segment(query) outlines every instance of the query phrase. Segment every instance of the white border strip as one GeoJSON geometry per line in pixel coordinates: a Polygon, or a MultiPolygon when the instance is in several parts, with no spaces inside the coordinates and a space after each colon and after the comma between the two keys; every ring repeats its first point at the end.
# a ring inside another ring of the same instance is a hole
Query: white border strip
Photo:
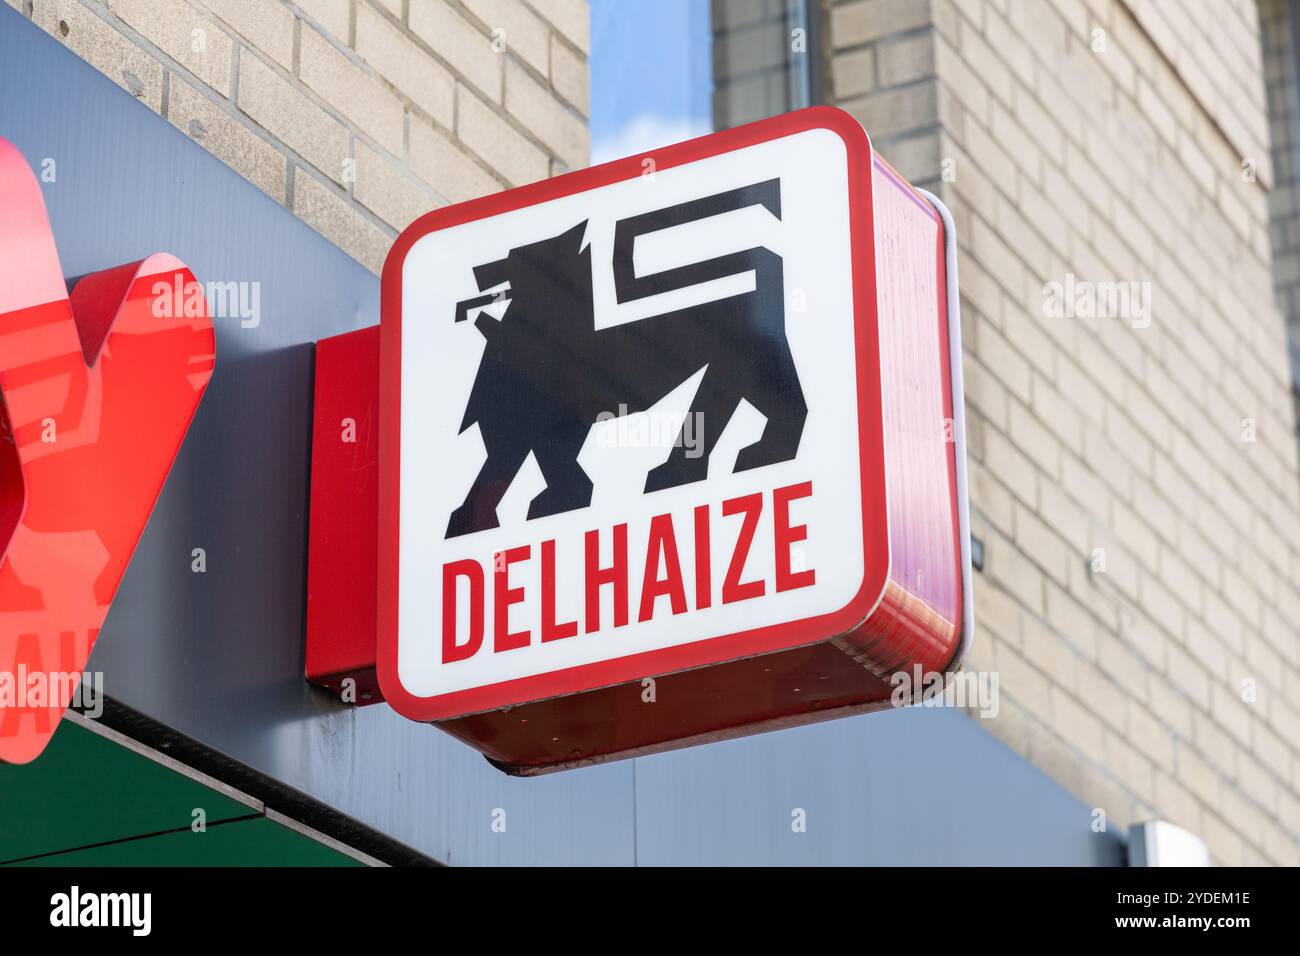
{"type": "Polygon", "coordinates": [[[249,808],[259,814],[265,813],[266,809],[262,801],[244,793],[217,779],[198,771],[168,755],[145,745],[106,725],[96,719],[90,718],[72,709],[67,709],[64,715],[65,719],[109,741],[170,770],[249,808]]]}
{"type": "Polygon", "coordinates": [[[964,390],[957,256],[956,228],[952,215],[942,201],[925,189],[918,189],[919,194],[932,204],[942,219],[945,247],[949,349],[950,353],[950,384],[952,397],[959,531],[962,573],[963,613],[962,630],[957,648],[946,670],[953,671],[960,668],[971,646],[975,625],[967,463],[964,390]]]}
{"type": "Polygon", "coordinates": [[[264,818],[325,846],[340,854],[351,858],[367,866],[381,868],[389,865],[336,839],[303,824],[271,808],[265,808],[264,818]]]}
{"type": "Polygon", "coordinates": [[[245,805],[265,818],[370,867],[386,867],[388,864],[265,806],[263,802],[242,792],[163,753],[145,745],[109,727],[74,710],[65,711],[65,719],[130,751],[154,762],[234,801],[245,805]]]}

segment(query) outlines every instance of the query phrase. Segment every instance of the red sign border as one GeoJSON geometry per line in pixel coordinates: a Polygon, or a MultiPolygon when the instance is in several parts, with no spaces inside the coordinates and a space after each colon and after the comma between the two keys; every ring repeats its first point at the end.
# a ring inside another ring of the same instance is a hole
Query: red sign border
{"type": "Polygon", "coordinates": [[[854,630],[872,613],[884,592],[891,569],[887,519],[875,273],[871,146],[866,130],[849,114],[833,107],[815,106],[430,212],[411,223],[397,238],[384,263],[381,280],[377,671],[385,700],[404,717],[425,722],[444,720],[825,641],[854,630]],[[814,129],[827,129],[840,137],[847,151],[861,465],[864,580],[855,597],[837,612],[428,697],[413,696],[402,686],[397,666],[398,650],[402,270],[411,247],[430,233],[638,177],[649,159],[659,171],[814,129]]]}

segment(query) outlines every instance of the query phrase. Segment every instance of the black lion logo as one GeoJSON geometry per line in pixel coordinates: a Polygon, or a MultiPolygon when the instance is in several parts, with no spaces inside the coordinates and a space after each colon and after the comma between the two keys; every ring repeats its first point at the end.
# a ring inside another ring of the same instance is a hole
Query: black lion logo
{"type": "Polygon", "coordinates": [[[638,236],[758,204],[780,220],[780,180],[773,179],[620,220],[616,225],[612,265],[619,304],[752,271],[754,290],[606,329],[595,330],[590,247],[583,247],[586,221],[552,238],[512,248],[506,257],[473,268],[480,295],[458,303],[455,320],[466,320],[471,310],[508,298],[510,305],[501,322],[481,311],[474,323],[487,342],[459,431],[478,421],[488,457],[463,502],[450,516],[447,538],[497,527],[496,508],[530,451],[534,454],[548,486],[530,502],[529,519],[588,507],[594,486],[576,459],[597,417],[617,409],[627,415],[646,410],[705,367],[691,410],[706,432],[695,457],[680,438],[665,462],[648,472],[644,493],[706,479],[710,452],[743,398],[767,417],[762,438],[739,452],[735,467],[738,472],[795,458],[808,411],[786,335],[782,258],[763,246],[644,276],[636,276],[632,250],[638,236]]]}

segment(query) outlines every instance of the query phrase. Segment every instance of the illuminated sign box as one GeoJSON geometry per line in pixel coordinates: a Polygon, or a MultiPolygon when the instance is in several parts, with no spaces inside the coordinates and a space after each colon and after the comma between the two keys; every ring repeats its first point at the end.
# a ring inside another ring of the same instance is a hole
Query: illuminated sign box
{"type": "Polygon", "coordinates": [[[873,154],[864,130],[843,111],[816,107],[448,208],[418,219],[399,237],[384,267],[382,326],[319,343],[313,467],[307,672],[310,679],[442,727],[512,773],[535,773],[888,707],[894,672],[943,672],[957,666],[969,639],[971,621],[952,226],[944,213],[873,154]]]}

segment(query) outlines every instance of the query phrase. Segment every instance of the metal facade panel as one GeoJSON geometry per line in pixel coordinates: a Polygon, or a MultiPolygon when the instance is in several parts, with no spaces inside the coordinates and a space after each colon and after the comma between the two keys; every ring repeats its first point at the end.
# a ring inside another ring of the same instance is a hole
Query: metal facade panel
{"type": "Polygon", "coordinates": [[[965,715],[953,710],[911,708],[864,715],[637,760],[637,853],[639,865],[864,865],[887,866],[964,865],[1122,865],[1122,841],[1116,833],[1093,834],[1091,811],[965,715]],[[805,833],[793,830],[794,811],[804,810],[805,833]]]}

